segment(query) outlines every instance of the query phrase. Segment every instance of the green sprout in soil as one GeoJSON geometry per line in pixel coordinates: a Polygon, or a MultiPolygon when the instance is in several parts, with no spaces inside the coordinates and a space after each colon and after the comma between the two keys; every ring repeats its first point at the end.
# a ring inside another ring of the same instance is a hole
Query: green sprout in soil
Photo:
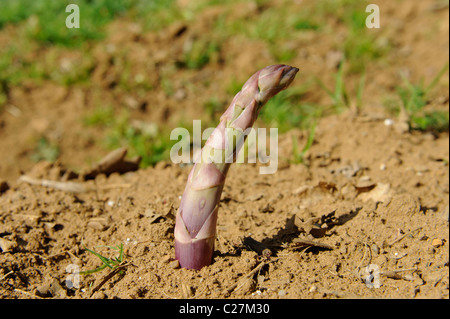
{"type": "Polygon", "coordinates": [[[316,123],[314,123],[311,127],[309,131],[308,137],[306,143],[301,151],[299,149],[298,143],[296,138],[292,136],[293,150],[293,158],[292,162],[295,163],[301,164],[305,163],[305,157],[306,153],[310,148],[312,145],[314,141],[315,131],[316,127],[316,123]]]}
{"type": "MultiPolygon", "coordinates": [[[[105,269],[109,269],[110,271],[101,281],[98,285],[91,289],[90,290],[90,294],[91,296],[97,291],[110,279],[117,274],[123,275],[126,267],[130,265],[129,263],[124,260],[124,250],[122,242],[119,246],[105,246],[108,248],[118,251],[118,257],[108,258],[92,250],[84,248],[89,252],[95,255],[101,260],[103,264],[97,268],[85,271],[78,273],[81,275],[87,275],[101,271],[105,269]]],[[[92,282],[89,287],[91,288],[92,282]]]]}
{"type": "Polygon", "coordinates": [[[433,110],[424,110],[429,103],[429,96],[431,91],[438,83],[440,79],[447,71],[449,67],[448,62],[438,73],[428,85],[425,85],[422,79],[419,84],[414,84],[404,77],[403,78],[403,86],[398,86],[396,90],[401,102],[399,109],[404,111],[409,118],[409,124],[412,129],[416,129],[422,131],[436,131],[440,132],[449,130],[449,111],[433,110]]]}
{"type": "Polygon", "coordinates": [[[122,147],[128,147],[130,157],[141,156],[141,167],[145,167],[152,165],[169,158],[171,148],[175,142],[170,139],[170,135],[165,127],[161,128],[155,123],[151,122],[133,121],[130,114],[127,110],[123,110],[117,115],[112,107],[98,107],[91,113],[83,118],[83,122],[85,126],[97,126],[105,129],[105,137],[103,141],[103,146],[109,149],[116,149],[122,147]]]}
{"type": "Polygon", "coordinates": [[[345,62],[341,62],[339,66],[338,70],[335,76],[335,86],[334,91],[328,89],[322,81],[318,79],[318,84],[327,94],[332,100],[333,105],[339,112],[345,107],[349,107],[349,100],[343,77],[344,63],[345,62]]]}
{"type": "Polygon", "coordinates": [[[220,48],[220,44],[218,41],[211,39],[197,39],[191,43],[185,51],[183,58],[180,65],[189,69],[199,69],[208,64],[219,59],[220,48]]]}
{"type": "MultiPolygon", "coordinates": [[[[316,80],[318,84],[326,93],[331,99],[333,108],[338,112],[340,112],[347,108],[351,107],[353,102],[350,97],[349,92],[345,84],[344,72],[345,60],[342,60],[335,75],[335,83],[334,90],[330,89],[319,79],[316,80]]],[[[356,102],[354,102],[357,109],[362,109],[362,102],[363,94],[365,83],[365,72],[363,72],[358,83],[356,90],[356,102]]]]}
{"type": "Polygon", "coordinates": [[[31,155],[31,160],[35,162],[40,162],[38,161],[44,160],[49,162],[53,162],[57,159],[60,154],[60,150],[57,144],[54,143],[50,141],[45,137],[41,137],[38,141],[33,153],[31,155]]]}
{"type": "Polygon", "coordinates": [[[357,3],[355,8],[344,15],[344,21],[348,28],[348,35],[343,42],[343,51],[349,62],[349,72],[353,74],[361,73],[367,64],[380,59],[385,56],[389,52],[390,46],[385,39],[378,39],[376,34],[366,27],[365,21],[367,17],[367,14],[363,8],[364,3],[357,3]]]}
{"type": "Polygon", "coordinates": [[[80,0],[76,2],[80,9],[81,23],[81,27],[76,29],[72,29],[61,26],[61,21],[65,21],[67,14],[65,10],[68,2],[64,1],[42,0],[38,1],[18,0],[3,0],[0,12],[0,29],[9,23],[17,24],[25,20],[27,37],[42,43],[61,45],[67,47],[80,47],[87,41],[100,39],[104,37],[104,31],[102,27],[119,15],[125,13],[130,7],[129,1],[123,0],[110,1],[106,0],[80,0]]]}
{"type": "Polygon", "coordinates": [[[168,158],[169,158],[170,149],[173,145],[173,141],[170,140],[170,135],[156,124],[152,122],[148,123],[142,122],[132,122],[128,113],[129,112],[124,112],[115,119],[107,133],[106,142],[107,148],[114,149],[125,146],[129,148],[129,152],[130,156],[141,156],[141,167],[146,167],[157,163],[168,158]]]}
{"type": "MultiPolygon", "coordinates": [[[[94,273],[101,271],[106,268],[113,270],[120,266],[123,263],[124,259],[124,253],[123,244],[121,243],[120,245],[114,246],[105,246],[108,248],[118,251],[119,253],[117,257],[108,258],[96,252],[96,251],[85,248],[85,250],[99,258],[102,262],[103,264],[97,268],[80,272],[81,275],[86,275],[94,273]]],[[[122,273],[122,271],[119,272],[122,273]]]]}
{"type": "Polygon", "coordinates": [[[277,127],[280,133],[284,133],[294,128],[302,128],[307,129],[315,120],[323,115],[324,108],[313,103],[306,103],[300,102],[302,98],[306,93],[306,87],[292,87],[291,91],[283,91],[278,95],[274,96],[261,111],[260,116],[261,120],[272,127],[277,127]]]}

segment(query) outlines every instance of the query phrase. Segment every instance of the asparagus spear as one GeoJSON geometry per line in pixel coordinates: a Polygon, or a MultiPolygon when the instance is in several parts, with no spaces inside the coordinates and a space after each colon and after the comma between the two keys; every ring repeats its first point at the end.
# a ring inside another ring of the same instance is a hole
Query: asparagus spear
{"type": "Polygon", "coordinates": [[[188,177],[187,183],[176,218],[175,233],[175,255],[181,267],[198,270],[211,263],[215,240],[219,203],[225,180],[229,167],[238,153],[247,135],[245,131],[251,128],[262,106],[272,97],[282,90],[286,89],[293,80],[299,70],[294,67],[279,64],[266,67],[258,71],[244,84],[220,119],[220,123],[215,129],[201,150],[201,159],[195,163],[188,177]]]}

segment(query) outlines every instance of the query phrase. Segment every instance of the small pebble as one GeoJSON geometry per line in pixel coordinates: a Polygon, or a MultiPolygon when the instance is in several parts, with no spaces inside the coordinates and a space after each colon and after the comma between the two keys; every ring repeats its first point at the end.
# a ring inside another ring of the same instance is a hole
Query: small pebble
{"type": "Polygon", "coordinates": [[[98,291],[94,293],[93,298],[96,299],[106,299],[107,297],[105,293],[101,291],[98,291]]]}
{"type": "Polygon", "coordinates": [[[95,217],[100,215],[102,214],[102,210],[97,208],[95,208],[92,213],[92,217],[93,216],[95,217]]]}
{"type": "Polygon", "coordinates": [[[437,238],[436,238],[434,239],[433,239],[431,244],[432,244],[433,247],[437,248],[441,246],[442,246],[443,242],[441,239],[437,238]]]}
{"type": "Polygon", "coordinates": [[[179,262],[178,260],[174,260],[170,262],[169,265],[170,268],[175,269],[179,268],[179,262]]]}
{"type": "Polygon", "coordinates": [[[65,298],[66,296],[66,292],[57,279],[55,279],[50,283],[49,290],[50,293],[53,297],[58,298],[65,298]]]}
{"type": "Polygon", "coordinates": [[[409,274],[407,274],[403,276],[402,279],[410,281],[413,281],[415,279],[413,275],[409,274]]]}
{"type": "Polygon", "coordinates": [[[281,297],[285,296],[286,295],[286,291],[284,290],[279,290],[278,292],[278,296],[281,297]]]}
{"type": "Polygon", "coordinates": [[[165,263],[169,263],[171,259],[172,258],[168,255],[166,255],[162,258],[162,262],[165,263]]]}
{"type": "Polygon", "coordinates": [[[92,221],[88,222],[87,226],[96,230],[102,231],[106,229],[105,224],[104,226],[101,222],[97,221],[92,221]]]}
{"type": "Polygon", "coordinates": [[[419,286],[424,285],[425,282],[420,278],[417,278],[413,280],[413,285],[415,286],[419,286]]]}
{"type": "Polygon", "coordinates": [[[11,251],[14,247],[15,249],[16,244],[15,242],[8,240],[4,238],[0,238],[0,252],[6,252],[11,251]]]}
{"type": "Polygon", "coordinates": [[[376,254],[379,254],[379,247],[375,244],[374,243],[371,247],[372,251],[376,254]]]}
{"type": "Polygon", "coordinates": [[[42,297],[46,297],[50,296],[50,290],[49,292],[50,287],[50,283],[40,284],[36,289],[36,295],[42,297]]]}

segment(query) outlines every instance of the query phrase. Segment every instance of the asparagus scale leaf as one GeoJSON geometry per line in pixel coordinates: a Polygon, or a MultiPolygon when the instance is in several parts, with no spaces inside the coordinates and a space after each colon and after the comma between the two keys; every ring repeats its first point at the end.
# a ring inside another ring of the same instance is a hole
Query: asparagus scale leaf
{"type": "Polygon", "coordinates": [[[219,203],[225,180],[229,167],[236,157],[247,136],[244,131],[252,127],[262,106],[272,97],[289,86],[299,69],[286,65],[279,64],[265,67],[250,77],[233,99],[230,105],[221,117],[220,122],[206,142],[200,153],[201,158],[195,163],[189,175],[176,218],[176,223],[174,232],[175,238],[175,255],[181,267],[189,269],[198,269],[211,264],[216,232],[216,225],[218,214],[219,203]]]}

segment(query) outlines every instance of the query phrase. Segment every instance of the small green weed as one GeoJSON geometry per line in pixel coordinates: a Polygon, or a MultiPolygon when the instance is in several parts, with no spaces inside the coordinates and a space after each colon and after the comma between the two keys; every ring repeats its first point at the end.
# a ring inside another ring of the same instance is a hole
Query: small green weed
{"type": "Polygon", "coordinates": [[[117,114],[112,107],[98,107],[89,115],[83,118],[83,123],[87,126],[99,126],[105,129],[105,137],[103,141],[105,147],[109,149],[115,149],[123,146],[128,147],[128,152],[129,156],[141,156],[141,166],[145,167],[152,165],[169,158],[171,148],[177,141],[170,141],[170,132],[167,132],[168,128],[161,129],[156,123],[149,123],[138,121],[133,121],[130,117],[128,110],[122,110],[120,114],[117,114]]]}
{"type": "MultiPolygon", "coordinates": [[[[344,76],[344,71],[345,59],[339,65],[338,71],[335,75],[335,85],[334,90],[328,89],[325,85],[321,80],[317,78],[317,82],[319,85],[327,94],[331,99],[333,108],[335,108],[337,112],[340,112],[347,108],[351,107],[352,103],[350,97],[349,92],[346,86],[344,76]]],[[[363,72],[357,86],[355,95],[356,99],[355,105],[359,110],[362,106],[363,93],[365,84],[365,72],[363,72]]]]}
{"type": "MultiPolygon", "coordinates": [[[[345,38],[336,44],[338,50],[344,53],[348,61],[348,72],[352,74],[357,74],[363,72],[367,63],[373,63],[383,58],[389,51],[391,47],[387,39],[380,36],[381,32],[376,31],[379,29],[367,29],[365,22],[368,15],[365,10],[366,6],[371,2],[364,0],[357,1],[351,0],[323,0],[321,1],[315,1],[313,7],[310,9],[309,16],[316,17],[320,17],[320,21],[334,21],[338,24],[346,27],[346,31],[345,38]]],[[[325,23],[320,25],[320,31],[327,33],[333,33],[336,31],[329,24],[325,23]]]]}
{"type": "Polygon", "coordinates": [[[378,41],[376,34],[373,30],[367,28],[365,22],[367,15],[363,6],[358,5],[351,10],[344,16],[344,20],[349,30],[348,35],[343,43],[343,50],[345,55],[349,62],[349,73],[359,73],[364,69],[366,64],[382,57],[388,52],[389,48],[388,43],[383,43],[383,41],[378,41]]]}
{"type": "Polygon", "coordinates": [[[403,85],[397,87],[396,91],[401,101],[400,108],[397,108],[398,112],[402,107],[410,119],[410,128],[425,131],[429,130],[436,131],[448,131],[449,127],[449,111],[425,110],[425,107],[428,105],[429,95],[432,90],[438,83],[441,78],[447,71],[449,67],[448,62],[438,73],[428,85],[425,85],[422,79],[419,84],[414,84],[404,77],[403,78],[403,85]]]}
{"type": "Polygon", "coordinates": [[[287,90],[281,92],[268,101],[266,105],[261,109],[259,117],[264,123],[273,127],[277,127],[280,133],[284,133],[293,128],[307,128],[316,119],[322,116],[324,111],[323,107],[314,104],[301,102],[304,96],[312,83],[308,80],[304,85],[290,88],[287,90]]]}
{"type": "Polygon", "coordinates": [[[103,26],[118,15],[123,13],[130,8],[130,2],[126,0],[117,0],[113,1],[105,0],[92,0],[64,1],[42,0],[38,1],[18,0],[3,0],[0,15],[0,28],[9,23],[18,23],[27,19],[32,19],[26,24],[27,32],[29,37],[42,43],[48,43],[62,45],[68,47],[78,47],[86,41],[98,39],[104,37],[103,26]],[[65,27],[65,21],[68,15],[65,10],[67,5],[73,2],[79,6],[80,14],[80,28],[69,29],[65,27]]]}
{"type": "Polygon", "coordinates": [[[319,79],[317,79],[319,85],[328,95],[332,100],[333,105],[338,111],[342,111],[345,107],[349,107],[350,105],[349,99],[346,87],[344,81],[344,62],[342,61],[339,66],[337,73],[335,75],[335,86],[334,91],[327,88],[323,82],[319,79]]]}
{"type": "Polygon", "coordinates": [[[192,43],[185,53],[181,64],[189,69],[198,69],[204,66],[209,63],[217,60],[220,52],[220,46],[219,42],[211,39],[202,38],[194,41],[192,43]]]}
{"type": "Polygon", "coordinates": [[[192,17],[193,14],[189,8],[184,8],[183,10],[177,5],[175,0],[130,0],[130,9],[127,14],[130,19],[138,22],[142,25],[144,30],[160,30],[174,22],[178,21],[182,21],[192,17]]]}
{"type": "Polygon", "coordinates": [[[59,146],[56,144],[50,141],[45,137],[41,137],[38,141],[36,146],[32,154],[31,155],[31,160],[35,162],[37,162],[43,160],[50,162],[54,162],[58,157],[60,153],[59,146]]]}
{"type": "Polygon", "coordinates": [[[123,244],[121,243],[120,245],[114,246],[106,246],[107,248],[112,249],[118,251],[118,256],[116,257],[108,258],[94,251],[87,248],[84,249],[87,251],[93,254],[101,260],[103,264],[97,268],[80,272],[81,275],[86,275],[101,271],[102,270],[108,267],[108,268],[113,270],[114,269],[118,267],[124,260],[124,253],[123,244]]]}
{"type": "Polygon", "coordinates": [[[114,121],[115,117],[114,109],[110,106],[101,106],[103,107],[98,107],[96,108],[86,116],[83,119],[83,124],[86,126],[99,126],[106,127],[112,125],[114,121]]]}
{"type": "Polygon", "coordinates": [[[298,19],[294,24],[294,29],[299,30],[317,30],[319,29],[319,25],[309,20],[305,19],[298,19]]]}
{"type": "Polygon", "coordinates": [[[412,116],[411,121],[413,128],[423,131],[435,131],[440,132],[449,131],[449,111],[440,111],[434,110],[432,111],[426,111],[423,115],[417,116],[412,116]]]}
{"type": "Polygon", "coordinates": [[[131,123],[128,112],[123,112],[113,123],[108,133],[107,132],[106,143],[107,147],[113,149],[124,146],[128,146],[130,156],[141,156],[141,167],[147,167],[168,158],[170,153],[170,149],[172,145],[172,141],[170,139],[170,134],[162,131],[156,123],[147,123],[139,122],[131,123]]]}
{"type": "Polygon", "coordinates": [[[313,123],[310,128],[309,131],[308,137],[305,145],[301,151],[299,149],[297,139],[294,137],[292,137],[293,148],[292,155],[293,159],[292,160],[293,163],[298,163],[300,164],[305,162],[305,155],[312,145],[314,141],[315,131],[316,127],[316,123],[313,123]]]}

